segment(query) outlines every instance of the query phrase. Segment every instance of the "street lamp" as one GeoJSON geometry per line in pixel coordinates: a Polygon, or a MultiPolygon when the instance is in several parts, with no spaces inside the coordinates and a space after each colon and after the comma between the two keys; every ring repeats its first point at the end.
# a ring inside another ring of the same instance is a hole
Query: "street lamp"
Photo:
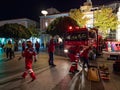
{"type": "MultiPolygon", "coordinates": [[[[41,11],[41,12],[44,16],[44,25],[42,26],[45,26],[41,29],[47,29],[45,28],[49,25],[48,24],[46,20],[46,17],[48,13],[48,11],[44,10],[41,11]]],[[[46,47],[46,44],[45,44],[47,40],[45,39],[47,38],[46,35],[43,35],[42,40],[43,38],[43,43],[44,47],[42,48],[46,47]]]]}
{"type": "Polygon", "coordinates": [[[96,13],[93,13],[97,10],[100,10],[98,9],[100,8],[96,7],[91,9],[93,16],[93,29],[94,27],[94,23],[95,19],[94,14],[96,13]]]}
{"type": "Polygon", "coordinates": [[[45,17],[44,19],[45,23],[45,29],[48,25],[48,24],[45,20],[47,14],[48,14],[48,11],[44,10],[41,11],[41,12],[45,17]]]}
{"type": "Polygon", "coordinates": [[[41,13],[45,16],[49,13],[45,10],[42,10],[41,13]]]}

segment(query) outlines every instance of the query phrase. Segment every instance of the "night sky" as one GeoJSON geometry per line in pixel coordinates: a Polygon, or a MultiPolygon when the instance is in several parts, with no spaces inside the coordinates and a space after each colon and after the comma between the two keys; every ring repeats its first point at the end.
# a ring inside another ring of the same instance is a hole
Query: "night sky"
{"type": "MultiPolygon", "coordinates": [[[[39,21],[39,17],[41,14],[41,10],[49,8],[56,8],[58,11],[63,12],[67,12],[71,9],[78,8],[82,5],[83,5],[83,3],[87,0],[0,0],[0,20],[16,19],[21,18],[28,18],[34,20],[39,21]]],[[[120,0],[92,0],[94,6],[95,5],[101,5],[112,2],[113,1],[120,1],[120,0]]]]}

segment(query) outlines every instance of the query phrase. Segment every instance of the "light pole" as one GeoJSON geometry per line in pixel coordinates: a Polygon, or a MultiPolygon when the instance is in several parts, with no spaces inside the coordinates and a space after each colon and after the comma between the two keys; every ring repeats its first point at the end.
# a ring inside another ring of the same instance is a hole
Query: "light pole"
{"type": "Polygon", "coordinates": [[[45,10],[42,10],[41,13],[45,16],[49,13],[45,10]]]}
{"type": "Polygon", "coordinates": [[[94,17],[96,10],[100,10],[98,9],[100,8],[96,7],[91,9],[93,17],[92,16],[93,20],[93,27],[94,29],[94,25],[95,17],[94,17]]]}
{"type": "Polygon", "coordinates": [[[92,9],[93,18],[92,16],[93,20],[93,29],[94,27],[94,9],[92,9]]]}
{"type": "MultiPolygon", "coordinates": [[[[41,11],[41,12],[44,16],[44,25],[42,26],[45,26],[41,29],[47,29],[45,28],[49,25],[48,24],[46,20],[46,17],[48,13],[48,11],[44,10],[41,11]]],[[[46,40],[47,42],[46,37],[45,35],[42,36],[43,42],[43,46],[44,44],[43,48],[46,47],[46,40]]]]}
{"type": "Polygon", "coordinates": [[[49,11],[43,10],[41,12],[44,16],[44,23],[45,29],[47,27],[47,23],[45,19],[46,19],[46,14],[47,16],[48,12],[49,11]]]}

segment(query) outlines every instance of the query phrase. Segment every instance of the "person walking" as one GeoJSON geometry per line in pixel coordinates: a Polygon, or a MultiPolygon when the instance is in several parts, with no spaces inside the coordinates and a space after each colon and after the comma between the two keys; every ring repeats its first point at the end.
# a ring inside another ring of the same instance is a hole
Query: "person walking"
{"type": "Polygon", "coordinates": [[[33,82],[36,78],[35,74],[32,68],[32,67],[33,58],[35,63],[37,61],[36,57],[36,53],[35,52],[31,41],[27,41],[27,48],[23,51],[22,56],[25,57],[25,69],[26,69],[23,74],[22,76],[24,79],[27,75],[29,73],[32,79],[33,82]]]}
{"type": "Polygon", "coordinates": [[[49,65],[54,66],[52,67],[56,66],[54,63],[54,56],[55,46],[58,44],[54,43],[54,39],[52,38],[49,43],[48,47],[49,59],[48,61],[49,65]]]}
{"type": "Polygon", "coordinates": [[[37,41],[36,40],[35,47],[37,54],[39,54],[40,45],[41,44],[37,41]]]}

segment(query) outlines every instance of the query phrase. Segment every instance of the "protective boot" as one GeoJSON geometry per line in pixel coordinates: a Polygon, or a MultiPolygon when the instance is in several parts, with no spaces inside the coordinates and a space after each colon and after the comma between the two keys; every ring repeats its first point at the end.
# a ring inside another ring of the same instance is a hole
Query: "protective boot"
{"type": "Polygon", "coordinates": [[[75,73],[75,67],[72,65],[70,68],[69,72],[73,74],[75,73]]]}
{"type": "Polygon", "coordinates": [[[32,79],[33,82],[36,78],[35,74],[33,72],[31,73],[30,74],[30,75],[32,79]]]}
{"type": "Polygon", "coordinates": [[[49,59],[48,61],[49,65],[51,65],[51,61],[49,59]]]}
{"type": "Polygon", "coordinates": [[[24,79],[27,75],[27,72],[24,72],[22,76],[24,79]]]}
{"type": "Polygon", "coordinates": [[[75,65],[75,72],[79,72],[77,62],[75,65]]]}

